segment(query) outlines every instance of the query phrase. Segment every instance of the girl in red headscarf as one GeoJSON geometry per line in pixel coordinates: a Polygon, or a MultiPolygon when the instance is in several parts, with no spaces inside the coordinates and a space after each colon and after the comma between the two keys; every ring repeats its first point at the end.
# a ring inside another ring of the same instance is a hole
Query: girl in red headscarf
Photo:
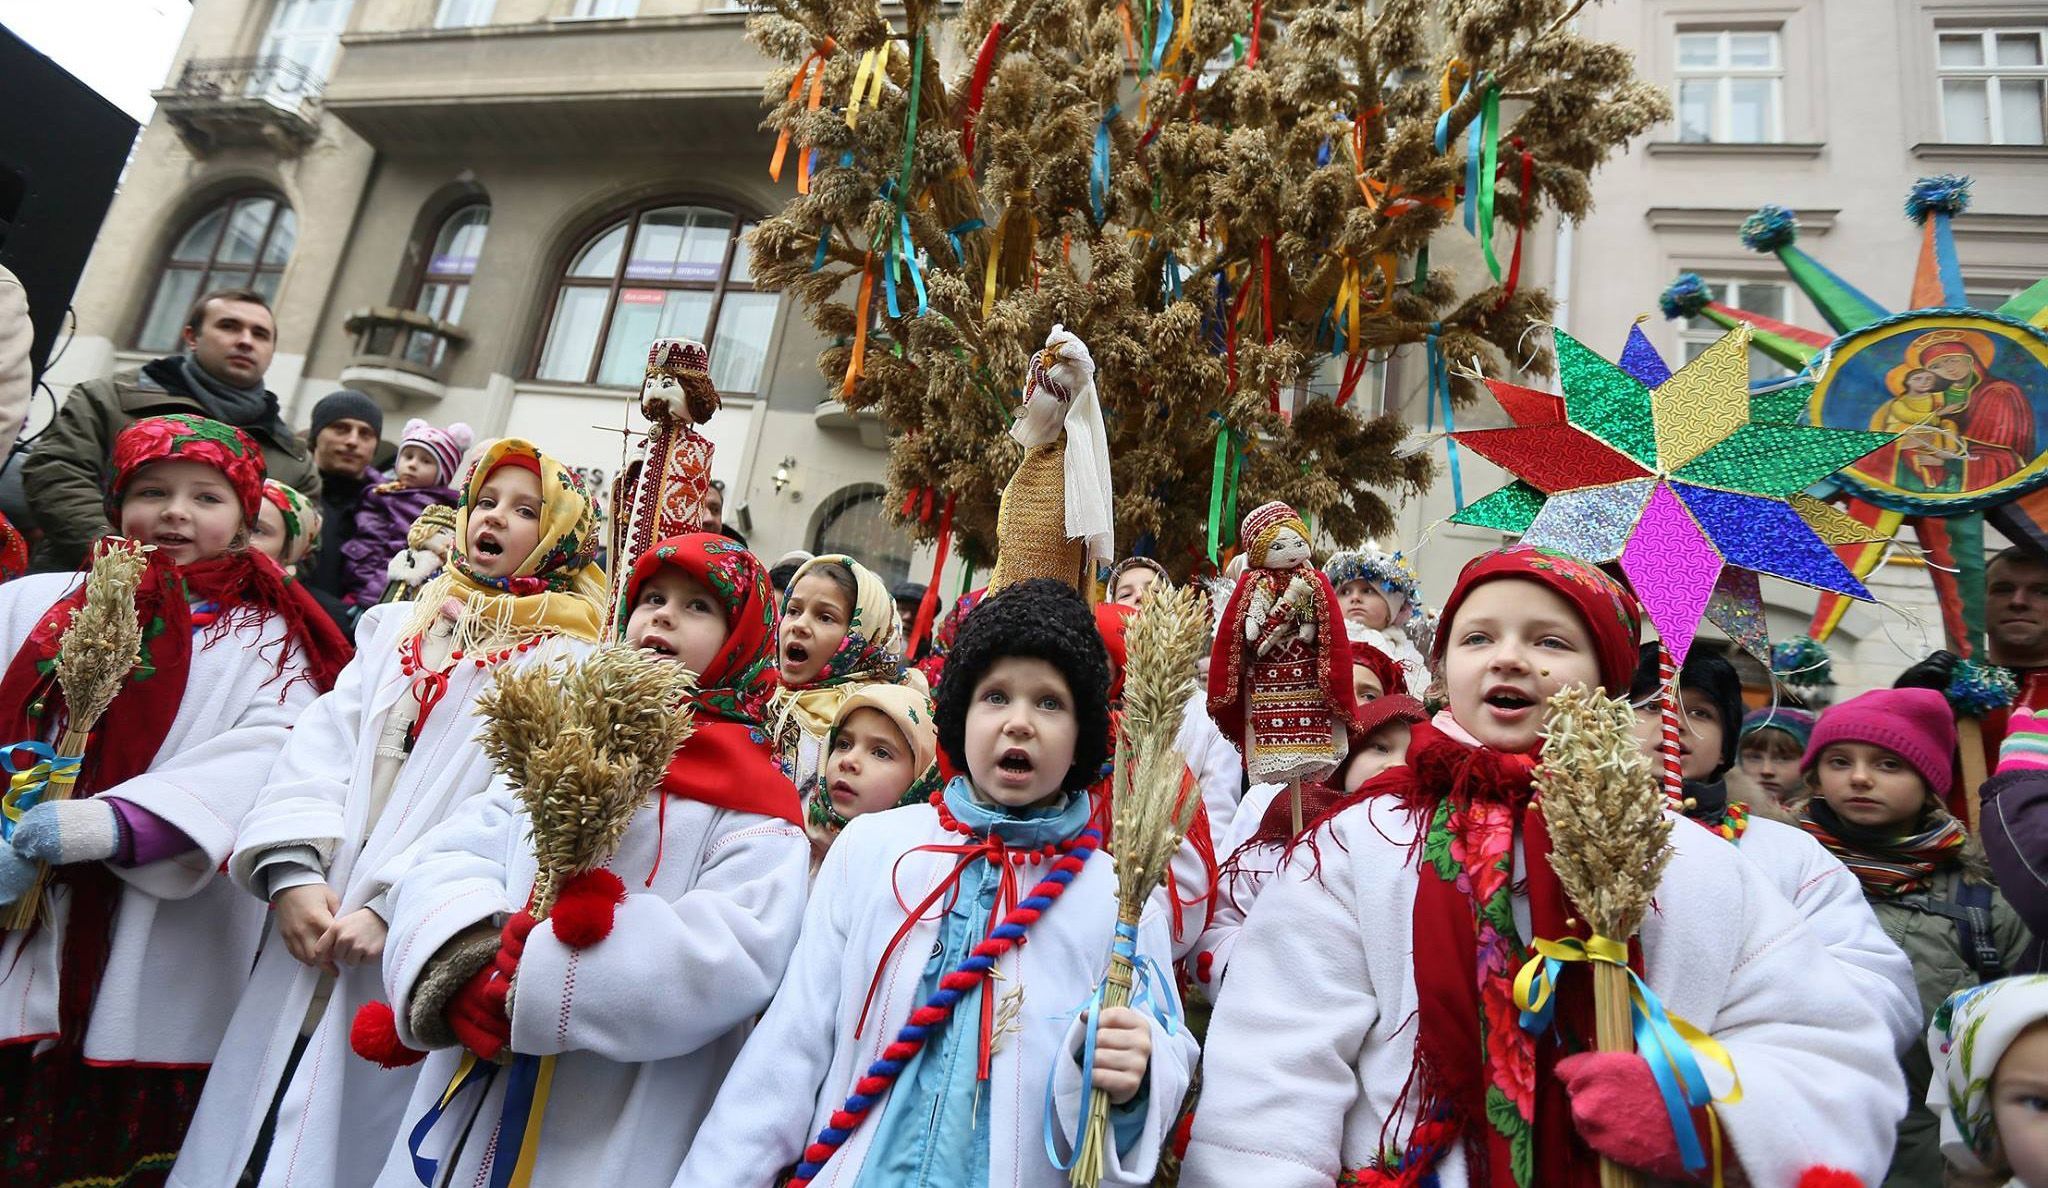
{"type": "MultiPolygon", "coordinates": [[[[248,546],[262,496],[263,454],[240,430],[183,414],[137,421],[116,438],[107,512],[122,536],[150,547],[134,603],[143,634],[142,653],[94,730],[80,760],[70,798],[43,800],[44,778],[30,771],[10,791],[0,853],[0,903],[31,895],[39,864],[48,864],[52,879],[37,924],[0,935],[0,1113],[9,1129],[0,1160],[9,1183],[138,1183],[161,1174],[174,1157],[257,947],[264,913],[218,875],[243,817],[297,717],[347,660],[348,646],[314,602],[267,557],[248,546]]],[[[66,729],[67,707],[53,671],[64,631],[86,598],[81,574],[27,576],[0,586],[0,639],[13,657],[0,680],[0,733],[11,772],[32,768],[66,729]]]]}
{"type": "Polygon", "coordinates": [[[752,1020],[767,1007],[795,945],[808,890],[810,850],[795,789],[775,764],[761,718],[774,685],[774,604],[765,570],[744,547],[720,535],[699,533],[663,540],[637,560],[625,589],[627,641],[698,672],[692,734],[671,761],[660,792],[639,811],[607,866],[568,881],[545,922],[526,913],[536,869],[524,811],[502,780],[427,837],[391,891],[392,927],[385,982],[392,990],[398,1040],[432,1049],[405,1110],[407,1141],[392,1149],[379,1183],[412,1183],[414,1150],[430,1151],[451,1168],[451,1183],[478,1183],[504,1175],[521,1152],[498,1135],[516,1077],[498,1077],[483,1094],[464,1094],[420,1135],[414,1128],[435,1109],[466,1056],[554,1056],[552,1084],[530,1164],[521,1163],[534,1184],[666,1185],[674,1177],[752,1020]]]}
{"type": "Polygon", "coordinates": [[[1712,1057],[1699,1057],[1717,1101],[1699,1108],[1665,1102],[1645,1055],[1593,1052],[1591,976],[1582,964],[1563,965],[1549,1018],[1523,1014],[1514,989],[1536,942],[1586,938],[1552,868],[1543,814],[1529,811],[1549,695],[1570,684],[1626,692],[1635,664],[1639,617],[1634,599],[1594,566],[1559,553],[1518,545],[1475,558],[1446,602],[1432,657],[1450,708],[1413,729],[1406,766],[1390,769],[1329,811],[1266,884],[1237,942],[1208,1036],[1203,1095],[1181,1181],[1187,1188],[1436,1185],[1446,1188],[1591,1188],[1603,1157],[1663,1180],[1706,1180],[1714,1158],[1737,1163],[1753,1185],[1877,1183],[1905,1097],[1889,1033],[1762,873],[1705,830],[1676,828],[1652,911],[1631,948],[1631,963],[1670,1014],[1695,1023],[1740,1074],[1740,1095],[1712,1057]]]}

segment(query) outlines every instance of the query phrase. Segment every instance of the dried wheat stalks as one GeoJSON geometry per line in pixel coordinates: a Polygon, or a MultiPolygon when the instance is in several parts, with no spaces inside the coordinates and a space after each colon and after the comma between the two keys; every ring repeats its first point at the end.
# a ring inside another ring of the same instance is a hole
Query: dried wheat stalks
{"type": "MultiPolygon", "coordinates": [[[[100,545],[84,584],[84,600],[62,634],[53,668],[66,705],[66,726],[55,750],[62,758],[81,758],[88,747],[91,733],[138,661],[143,636],[135,601],[150,547],[124,538],[110,538],[100,545]]],[[[30,926],[39,910],[48,867],[42,867],[32,888],[7,910],[4,927],[15,931],[30,926]]],[[[42,794],[42,802],[72,798],[75,776],[53,774],[42,794]]]]}
{"type": "Polygon", "coordinates": [[[480,743],[498,770],[512,780],[530,819],[538,865],[530,911],[544,920],[562,883],[572,875],[600,866],[613,855],[634,815],[659,784],[671,758],[692,733],[692,711],[687,701],[696,677],[683,666],[617,642],[603,646],[572,663],[500,670],[493,687],[478,698],[477,711],[485,720],[480,743]]]}
{"type": "MultiPolygon", "coordinates": [[[[1579,686],[1562,689],[1549,699],[1542,762],[1535,775],[1539,805],[1551,837],[1550,865],[1595,939],[1625,944],[1639,929],[1669,859],[1671,820],[1664,814],[1665,800],[1651,766],[1634,737],[1634,712],[1628,703],[1579,686]]],[[[1630,975],[1626,966],[1598,960],[1591,963],[1595,1001],[1596,1043],[1600,1051],[1633,1052],[1630,975]]],[[[1638,1173],[1605,1160],[1601,1164],[1602,1188],[1626,1188],[1644,1182],[1638,1173]]]]}
{"type": "MultiPolygon", "coordinates": [[[[1200,797],[1184,785],[1185,762],[1174,746],[1186,703],[1195,693],[1197,660],[1210,642],[1200,589],[1186,585],[1153,597],[1128,624],[1123,718],[1117,742],[1111,805],[1112,837],[1118,888],[1119,941],[1113,948],[1102,994],[1103,1009],[1129,1004],[1134,973],[1134,936],[1147,900],[1160,885],[1193,820],[1200,797]]],[[[1102,1181],[1107,1151],[1109,1099],[1106,1092],[1091,1089],[1086,1120],[1069,1179],[1076,1188],[1093,1188],[1102,1181]]]]}

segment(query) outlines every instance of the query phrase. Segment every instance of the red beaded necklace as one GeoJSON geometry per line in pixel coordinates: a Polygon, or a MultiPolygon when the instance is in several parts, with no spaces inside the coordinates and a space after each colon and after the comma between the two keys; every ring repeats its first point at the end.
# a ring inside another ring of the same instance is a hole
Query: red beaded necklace
{"type": "MultiPolygon", "coordinates": [[[[423,633],[414,635],[401,644],[399,651],[402,674],[411,679],[410,691],[419,709],[407,731],[404,748],[407,753],[411,752],[422,728],[432,711],[447,694],[451,673],[465,661],[465,651],[454,649],[447,664],[438,669],[429,669],[421,657],[423,633]]],[[[516,655],[525,653],[539,644],[544,637],[535,635],[516,644],[466,659],[479,670],[496,665],[516,655]]]]}

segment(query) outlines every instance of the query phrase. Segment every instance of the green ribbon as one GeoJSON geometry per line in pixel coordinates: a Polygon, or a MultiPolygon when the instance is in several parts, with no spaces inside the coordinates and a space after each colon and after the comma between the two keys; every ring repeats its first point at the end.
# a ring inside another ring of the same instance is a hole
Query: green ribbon
{"type": "Polygon", "coordinates": [[[1478,228],[1477,233],[1486,262],[1494,280],[1501,280],[1502,272],[1493,244],[1499,145],[1499,109],[1500,87],[1495,84],[1487,88],[1483,101],[1482,118],[1474,130],[1483,154],[1476,202],[1478,228]]]}
{"type": "Polygon", "coordinates": [[[1226,474],[1226,461],[1230,432],[1229,427],[1219,422],[1215,446],[1208,516],[1207,553],[1211,565],[1219,563],[1219,540],[1224,508],[1224,490],[1226,474]]]}

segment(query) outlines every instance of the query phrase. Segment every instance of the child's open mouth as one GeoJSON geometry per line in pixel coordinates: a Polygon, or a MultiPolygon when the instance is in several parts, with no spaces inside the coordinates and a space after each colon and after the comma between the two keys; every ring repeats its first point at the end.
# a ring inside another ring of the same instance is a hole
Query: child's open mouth
{"type": "Polygon", "coordinates": [[[792,642],[785,646],[783,654],[786,662],[793,665],[803,665],[809,658],[809,652],[807,647],[800,643],[792,642]]]}
{"type": "Polygon", "coordinates": [[[191,538],[183,534],[174,532],[158,532],[153,535],[153,543],[161,547],[175,547],[192,544],[191,538]]]}
{"type": "Polygon", "coordinates": [[[504,552],[503,546],[493,534],[487,532],[479,535],[476,544],[476,551],[480,557],[498,558],[503,556],[504,552]]]}
{"type": "Polygon", "coordinates": [[[1536,704],[1535,699],[1522,691],[1511,687],[1497,686],[1487,692],[1483,699],[1485,704],[1502,714],[1515,715],[1531,708],[1536,704]]]}
{"type": "Polygon", "coordinates": [[[658,635],[648,634],[642,636],[638,644],[640,650],[648,651],[663,657],[674,657],[677,653],[675,647],[658,635]]]}
{"type": "Polygon", "coordinates": [[[1020,748],[1012,747],[999,758],[997,766],[1002,773],[1012,776],[1027,777],[1035,771],[1035,765],[1029,754],[1020,748]]]}

